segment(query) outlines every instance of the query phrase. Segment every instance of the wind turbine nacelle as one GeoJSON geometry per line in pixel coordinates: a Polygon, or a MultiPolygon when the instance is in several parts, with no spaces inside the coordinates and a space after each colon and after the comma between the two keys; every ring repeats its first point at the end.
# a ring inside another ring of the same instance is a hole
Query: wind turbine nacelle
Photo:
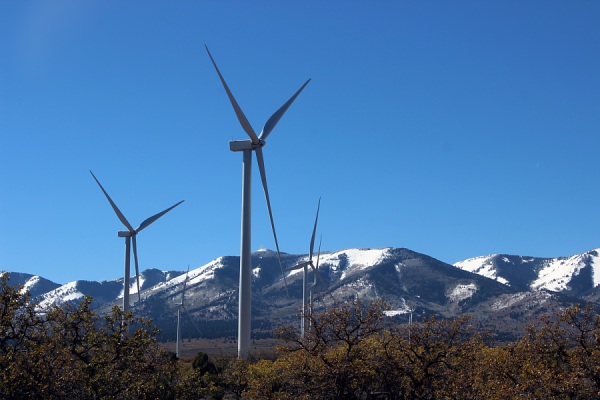
{"type": "Polygon", "coordinates": [[[259,147],[263,147],[266,143],[262,140],[259,140],[259,143],[255,144],[250,140],[234,140],[229,142],[230,150],[234,152],[237,152],[249,150],[254,150],[259,147]]]}
{"type": "Polygon", "coordinates": [[[130,237],[132,236],[132,232],[128,231],[118,231],[118,237],[130,237]]]}

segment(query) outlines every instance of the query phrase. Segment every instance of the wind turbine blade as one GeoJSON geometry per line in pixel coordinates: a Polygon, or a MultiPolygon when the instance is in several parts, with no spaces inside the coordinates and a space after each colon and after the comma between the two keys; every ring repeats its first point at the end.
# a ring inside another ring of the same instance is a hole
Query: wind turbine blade
{"type": "Polygon", "coordinates": [[[317,270],[319,266],[320,253],[322,240],[322,236],[321,234],[320,239],[318,250],[317,264],[315,268],[317,270]]]}
{"type": "Polygon", "coordinates": [[[282,275],[284,279],[284,283],[287,291],[287,283],[281,261],[280,251],[277,238],[271,207],[270,202],[267,183],[263,157],[262,148],[258,147],[256,150],[257,160],[259,168],[262,184],[264,191],[271,224],[272,230],[277,251],[280,268],[282,275]]]}
{"type": "Polygon", "coordinates": [[[134,232],[138,233],[147,227],[165,214],[183,202],[185,201],[183,200],[163,211],[150,217],[143,221],[140,225],[134,232]]]}
{"type": "Polygon", "coordinates": [[[271,132],[293,102],[310,81],[312,79],[308,79],[296,93],[282,106],[268,119],[260,135],[258,139],[265,140],[271,132]]]}
{"type": "Polygon", "coordinates": [[[324,281],[318,273],[318,270],[320,258],[320,253],[322,240],[322,236],[321,235],[318,250],[317,262],[316,266],[312,265],[312,262],[311,265],[314,269],[314,273],[313,284],[311,285],[311,289],[314,287],[317,291],[317,292],[320,297],[320,291],[318,285],[318,280],[321,280],[322,283],[324,281]]]}
{"type": "Polygon", "coordinates": [[[316,297],[320,297],[324,308],[327,309],[327,306],[325,302],[325,293],[330,297],[332,301],[334,306],[336,306],[340,303],[333,295],[331,291],[321,292],[320,288],[326,288],[325,282],[326,283],[321,274],[318,274],[317,272],[320,253],[320,244],[319,247],[319,255],[317,259],[317,265],[315,269],[314,283],[311,287],[316,288],[317,293],[316,297]]]}
{"type": "Polygon", "coordinates": [[[317,298],[321,298],[322,303],[325,308],[326,306],[324,300],[324,299],[320,290],[318,282],[319,281],[323,282],[323,280],[319,274],[318,273],[316,269],[314,271],[314,277],[313,282],[309,289],[312,295],[313,288],[316,292],[316,295],[314,296],[315,300],[315,302],[317,298]]]}
{"type": "Polygon", "coordinates": [[[181,299],[181,305],[183,308],[184,300],[184,296],[188,279],[189,270],[189,266],[188,264],[188,269],[186,273],[186,277],[184,281],[184,285],[183,287],[181,299]]]}
{"type": "Polygon", "coordinates": [[[295,270],[303,268],[304,266],[311,265],[311,263],[309,262],[303,262],[301,263],[296,265],[285,269],[285,272],[289,272],[295,270]]]}
{"type": "Polygon", "coordinates": [[[193,324],[201,337],[203,334],[194,320],[191,314],[190,314],[185,306],[182,306],[183,310],[185,311],[189,318],[192,322],[192,323],[193,324]]]}
{"type": "Polygon", "coordinates": [[[136,281],[137,285],[138,301],[141,301],[140,287],[139,280],[139,273],[138,260],[137,251],[136,236],[134,233],[132,236],[134,259],[135,268],[136,272],[136,281]]]}
{"type": "Polygon", "coordinates": [[[310,249],[309,260],[312,262],[313,251],[315,238],[317,226],[318,219],[320,207],[320,204],[321,198],[319,198],[318,205],[318,207],[316,215],[315,222],[312,234],[310,245],[310,249]]]}
{"type": "Polygon", "coordinates": [[[313,269],[314,274],[313,275],[313,282],[311,285],[311,287],[319,286],[319,283],[324,286],[325,282],[321,275],[319,274],[317,269],[313,269]]]}
{"type": "Polygon", "coordinates": [[[223,77],[207,46],[205,45],[208,54],[218,74],[224,88],[233,107],[237,117],[242,127],[249,136],[254,144],[258,144],[259,140],[256,134],[234,97],[223,77]]]}
{"type": "Polygon", "coordinates": [[[320,292],[318,288],[318,280],[321,280],[322,282],[322,278],[318,274],[317,270],[314,270],[314,273],[313,282],[310,287],[309,289],[311,290],[314,288],[316,288],[318,294],[320,294],[320,292]]]}
{"type": "Polygon", "coordinates": [[[111,205],[116,214],[120,220],[127,228],[130,232],[134,232],[134,229],[121,212],[117,206],[103,187],[99,181],[95,176],[91,170],[90,171],[90,172],[94,179],[97,183],[101,189],[107,199],[111,205]]]}

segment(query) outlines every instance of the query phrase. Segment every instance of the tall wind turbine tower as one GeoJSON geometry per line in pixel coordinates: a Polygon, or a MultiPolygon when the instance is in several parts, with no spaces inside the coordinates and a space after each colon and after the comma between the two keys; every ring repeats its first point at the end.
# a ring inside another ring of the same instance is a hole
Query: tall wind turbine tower
{"type": "Polygon", "coordinates": [[[246,357],[249,352],[251,340],[251,174],[252,152],[255,152],[270,219],[271,225],[281,267],[280,253],[273,218],[268,191],[262,148],[265,146],[267,138],[286,111],[311,79],[307,80],[295,94],[268,119],[260,135],[256,134],[231,92],[210,52],[206,46],[206,49],[232,105],[239,122],[250,139],[229,141],[230,151],[243,153],[241,239],[240,262],[239,303],[238,336],[238,357],[246,357]]]}
{"type": "Polygon", "coordinates": [[[129,294],[130,296],[130,265],[131,243],[133,243],[133,250],[136,274],[137,284],[138,300],[140,300],[139,273],[136,237],[138,233],[150,225],[165,214],[183,202],[183,200],[170,207],[163,211],[148,218],[141,223],[135,230],[122,213],[90,169],[90,172],[104,194],[119,219],[127,229],[126,231],[118,231],[118,237],[125,237],[125,266],[124,281],[123,304],[123,311],[127,312],[130,307],[129,294]]]}

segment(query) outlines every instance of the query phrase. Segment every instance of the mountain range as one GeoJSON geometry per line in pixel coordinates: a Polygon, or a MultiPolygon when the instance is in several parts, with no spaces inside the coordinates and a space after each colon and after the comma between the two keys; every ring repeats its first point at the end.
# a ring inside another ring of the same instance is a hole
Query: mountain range
{"type": "MultiPolygon", "coordinates": [[[[350,249],[320,253],[315,305],[316,309],[328,308],[337,303],[356,298],[368,300],[382,298],[390,305],[389,316],[405,323],[409,312],[421,317],[436,314],[444,319],[466,313],[471,314],[478,327],[494,331],[500,340],[519,334],[524,326],[545,313],[557,312],[574,303],[598,303],[600,296],[600,248],[569,257],[544,258],[497,254],[473,258],[451,265],[426,255],[402,248],[382,248],[378,249],[350,249]]],[[[141,272],[139,301],[134,278],[131,287],[132,310],[135,314],[151,318],[162,331],[165,341],[174,337],[176,311],[187,279],[184,304],[186,313],[182,327],[185,337],[235,337],[237,330],[237,298],[239,270],[239,256],[223,256],[188,272],[150,269],[141,272]]],[[[302,270],[286,272],[283,279],[276,252],[263,249],[252,253],[253,278],[252,287],[252,317],[253,337],[270,336],[275,328],[283,324],[297,324],[302,297],[302,270]]],[[[100,313],[122,303],[123,278],[99,282],[77,280],[61,286],[42,277],[9,271],[9,284],[22,286],[41,307],[70,302],[75,303],[86,295],[94,297],[93,305],[100,313]]],[[[308,256],[281,253],[282,265],[287,268],[308,260],[308,256]]]]}

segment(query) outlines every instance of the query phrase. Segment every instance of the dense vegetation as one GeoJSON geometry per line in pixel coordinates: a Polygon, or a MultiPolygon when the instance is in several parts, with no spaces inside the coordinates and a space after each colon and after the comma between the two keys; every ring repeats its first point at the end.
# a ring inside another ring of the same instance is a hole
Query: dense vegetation
{"type": "Polygon", "coordinates": [[[385,303],[352,301],[307,317],[307,334],[303,338],[291,327],[280,328],[277,333],[285,342],[272,357],[211,360],[202,352],[191,362],[182,362],[156,343],[156,330],[149,321],[136,319],[115,307],[108,315],[97,315],[90,307],[91,298],[87,298],[77,306],[52,307],[41,315],[26,293],[8,285],[8,278],[5,273],[0,279],[0,399],[210,399],[233,398],[262,399],[494,399],[523,398],[591,399],[600,397],[600,319],[591,308],[571,307],[559,315],[544,317],[526,331],[520,340],[500,347],[491,346],[486,335],[473,329],[468,316],[452,320],[441,320],[431,317],[411,326],[391,324],[389,319],[384,317],[385,303]]]}

